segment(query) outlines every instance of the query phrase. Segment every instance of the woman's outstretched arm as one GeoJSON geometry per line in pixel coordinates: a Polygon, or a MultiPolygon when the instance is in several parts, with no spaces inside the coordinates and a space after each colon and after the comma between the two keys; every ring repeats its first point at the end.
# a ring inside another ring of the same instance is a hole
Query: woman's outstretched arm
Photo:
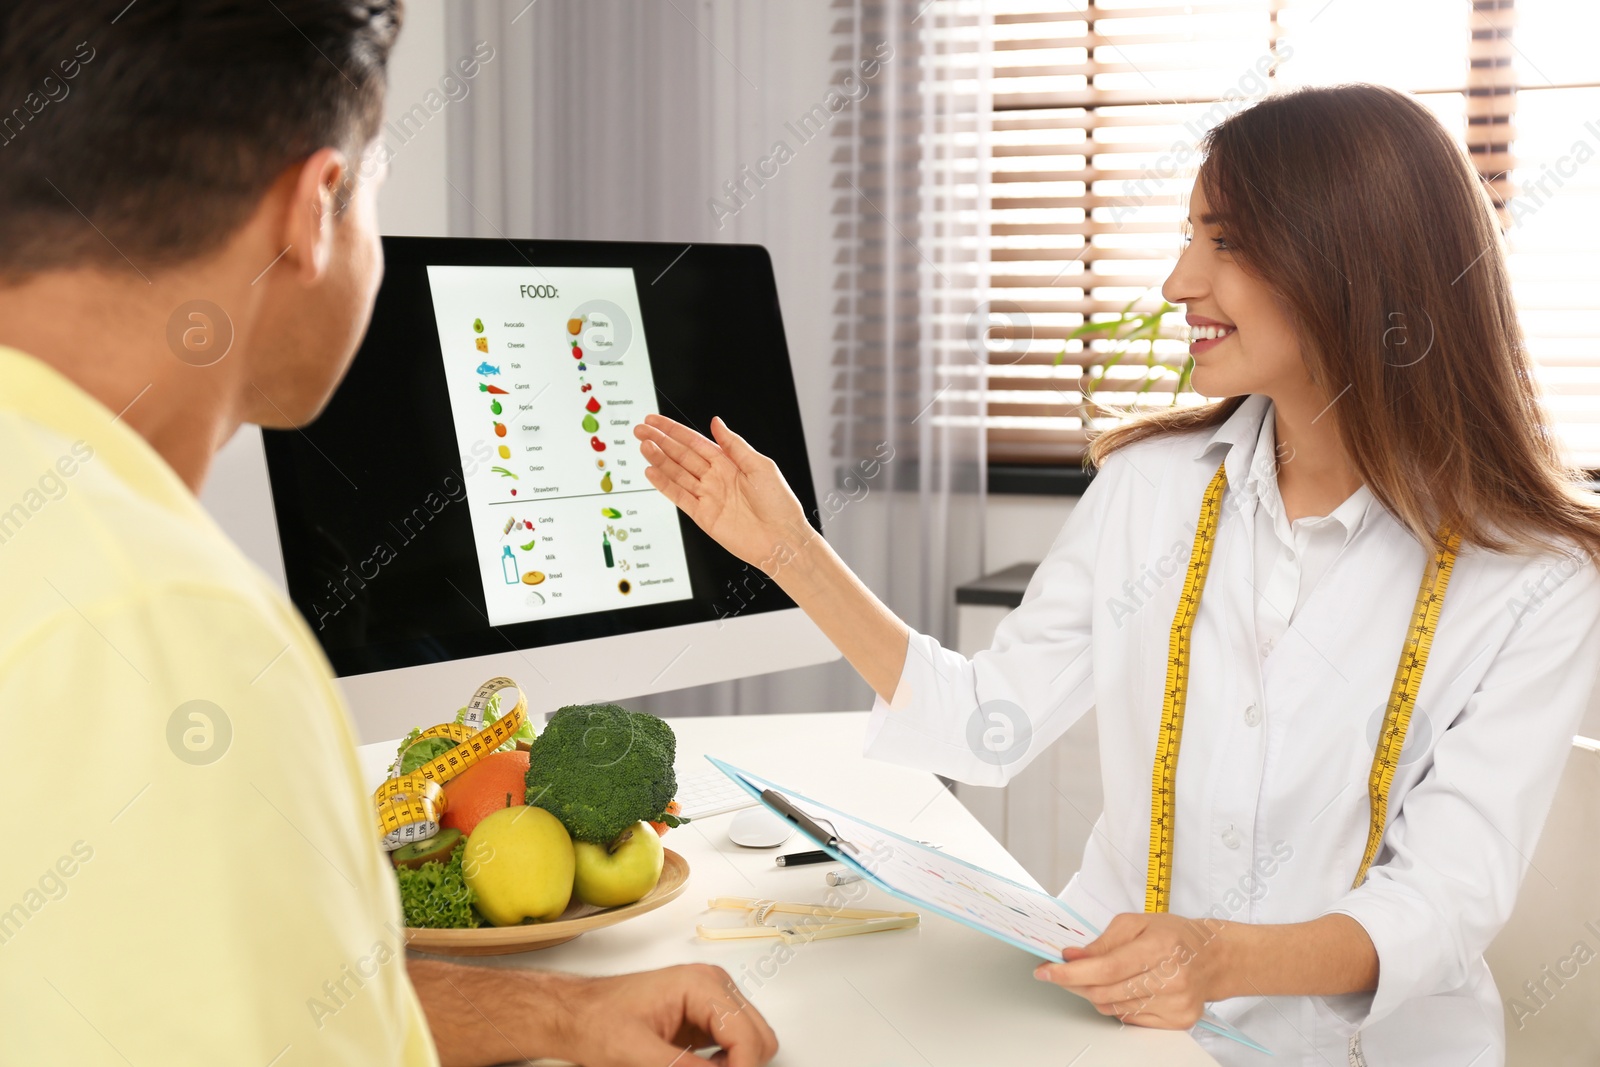
{"type": "Polygon", "coordinates": [[[871,687],[886,701],[892,700],[907,654],[910,629],[859,580],[808,521],[801,505],[773,460],[759,453],[717,417],[710,424],[714,441],[665,416],[651,414],[633,429],[648,465],[646,478],[722,547],[770,577],[818,626],[871,687]]]}

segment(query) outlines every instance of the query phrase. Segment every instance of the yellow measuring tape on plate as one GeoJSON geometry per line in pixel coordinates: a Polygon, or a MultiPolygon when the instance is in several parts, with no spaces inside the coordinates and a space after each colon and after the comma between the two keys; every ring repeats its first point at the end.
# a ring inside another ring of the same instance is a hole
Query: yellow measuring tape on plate
{"type": "MultiPolygon", "coordinates": [[[[1203,497],[1192,553],[1171,628],[1164,700],[1152,777],[1152,805],[1145,912],[1166,912],[1169,905],[1174,850],[1175,786],[1189,676],[1192,632],[1220,523],[1221,502],[1227,488],[1225,469],[1220,464],[1203,497]]],[[[1388,798],[1420,686],[1460,541],[1457,535],[1441,529],[1439,545],[1424,572],[1385,713],[1369,777],[1370,820],[1366,846],[1352,886],[1360,886],[1378,852],[1387,820],[1388,798]]]]}
{"type": "Polygon", "coordinates": [[[415,741],[441,736],[457,742],[456,746],[408,774],[399,774],[400,758],[396,759],[389,776],[374,794],[383,849],[394,851],[408,843],[432,838],[440,829],[439,819],[447,808],[442,785],[500,748],[513,736],[526,718],[527,698],[513,679],[497,676],[479,687],[468,704],[463,723],[445,723],[423,730],[415,741]],[[517,690],[517,703],[485,727],[485,711],[492,696],[506,689],[517,690]]]}

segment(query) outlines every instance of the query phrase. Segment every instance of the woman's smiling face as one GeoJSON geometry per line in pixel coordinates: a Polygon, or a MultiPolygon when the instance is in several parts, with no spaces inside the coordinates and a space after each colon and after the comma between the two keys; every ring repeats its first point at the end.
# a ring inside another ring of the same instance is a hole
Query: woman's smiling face
{"type": "Polygon", "coordinates": [[[1194,339],[1189,349],[1195,363],[1191,383],[1198,394],[1216,398],[1258,393],[1276,397],[1306,389],[1311,384],[1301,354],[1300,343],[1286,308],[1263,282],[1247,273],[1229,248],[1222,221],[1210,214],[1202,182],[1198,178],[1192,188],[1185,250],[1161,290],[1169,303],[1184,305],[1194,339]]]}

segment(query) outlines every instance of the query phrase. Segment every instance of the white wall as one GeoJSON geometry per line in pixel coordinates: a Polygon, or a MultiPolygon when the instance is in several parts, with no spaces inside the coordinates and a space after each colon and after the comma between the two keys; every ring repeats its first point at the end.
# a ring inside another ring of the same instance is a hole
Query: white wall
{"type": "Polygon", "coordinates": [[[1034,496],[992,493],[987,496],[985,522],[984,573],[992,573],[1018,562],[1041,562],[1078,498],[1074,496],[1034,496]]]}
{"type": "MultiPolygon", "coordinates": [[[[407,4],[405,26],[390,61],[384,138],[393,152],[388,175],[379,198],[380,224],[384,234],[412,236],[443,236],[448,234],[447,132],[456,103],[445,103],[423,123],[412,122],[403,127],[399,120],[419,105],[427,109],[430,101],[437,102],[440,83],[457,58],[445,55],[444,5],[435,1],[407,4]]],[[[478,90],[475,81],[462,82],[469,93],[478,90]]]]}

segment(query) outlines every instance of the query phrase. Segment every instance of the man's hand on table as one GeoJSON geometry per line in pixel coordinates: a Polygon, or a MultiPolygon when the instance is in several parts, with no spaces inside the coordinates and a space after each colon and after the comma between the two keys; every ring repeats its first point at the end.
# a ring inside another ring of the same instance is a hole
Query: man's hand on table
{"type": "Polygon", "coordinates": [[[564,1059],[590,1067],[682,1067],[693,1059],[690,1050],[716,1045],[722,1048],[708,1062],[729,1067],[762,1067],[774,1057],[779,1044],[772,1030],[723,969],[701,963],[601,978],[412,960],[407,965],[444,1067],[477,1067],[543,1057],[564,1059]]]}

